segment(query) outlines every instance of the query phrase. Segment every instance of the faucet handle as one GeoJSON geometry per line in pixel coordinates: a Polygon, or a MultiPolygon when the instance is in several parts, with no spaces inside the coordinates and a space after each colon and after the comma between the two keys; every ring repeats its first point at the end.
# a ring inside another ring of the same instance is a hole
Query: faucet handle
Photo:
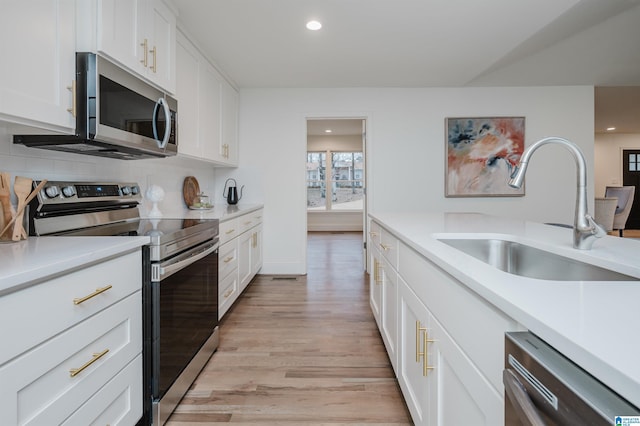
{"type": "Polygon", "coordinates": [[[593,235],[597,238],[599,238],[603,237],[608,234],[607,233],[604,228],[600,225],[593,219],[591,215],[587,214],[586,213],[585,217],[591,226],[592,231],[591,231],[593,235]]]}

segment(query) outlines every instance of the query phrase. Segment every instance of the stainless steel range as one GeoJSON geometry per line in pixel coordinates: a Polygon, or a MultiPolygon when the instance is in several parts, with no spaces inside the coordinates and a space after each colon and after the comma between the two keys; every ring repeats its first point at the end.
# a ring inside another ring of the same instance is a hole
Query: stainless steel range
{"type": "Polygon", "coordinates": [[[47,183],[30,205],[30,234],[40,236],[149,236],[151,242],[143,248],[143,329],[144,389],[144,416],[139,424],[161,425],[166,421],[218,345],[218,220],[184,219],[141,219],[138,206],[141,200],[140,187],[135,183],[91,182],[54,182],[47,183]]]}

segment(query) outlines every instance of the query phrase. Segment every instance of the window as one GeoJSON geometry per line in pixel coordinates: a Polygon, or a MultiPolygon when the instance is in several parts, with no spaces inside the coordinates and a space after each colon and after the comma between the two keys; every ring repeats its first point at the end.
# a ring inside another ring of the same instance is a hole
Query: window
{"type": "Polygon", "coordinates": [[[363,157],[362,152],[337,152],[328,151],[324,152],[307,152],[307,202],[308,210],[340,210],[361,211],[363,207],[364,176],[363,167],[363,157]],[[330,162],[326,163],[329,157],[330,162]]]}
{"type": "Polygon", "coordinates": [[[640,154],[630,154],[628,155],[629,163],[629,171],[640,171],[640,154]]]}

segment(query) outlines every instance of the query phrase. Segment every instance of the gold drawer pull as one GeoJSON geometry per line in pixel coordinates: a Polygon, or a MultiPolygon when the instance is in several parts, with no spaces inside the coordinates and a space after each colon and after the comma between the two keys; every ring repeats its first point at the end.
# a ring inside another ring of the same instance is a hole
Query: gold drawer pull
{"type": "Polygon", "coordinates": [[[389,251],[387,250],[391,249],[391,246],[386,244],[381,243],[379,244],[381,248],[385,251],[389,251]]]}
{"type": "Polygon", "coordinates": [[[228,298],[233,292],[233,289],[232,289],[228,291],[224,294],[224,298],[228,298]]]}
{"type": "Polygon", "coordinates": [[[251,221],[248,221],[244,222],[244,225],[249,225],[253,222],[251,221]]]}
{"type": "Polygon", "coordinates": [[[235,232],[235,229],[231,229],[227,231],[226,232],[227,235],[232,233],[235,232]]]}
{"type": "Polygon", "coordinates": [[[378,233],[374,231],[370,231],[369,234],[371,237],[375,237],[379,234],[378,233]]]}
{"type": "Polygon", "coordinates": [[[112,288],[112,284],[104,287],[96,289],[95,292],[92,293],[86,296],[79,298],[74,298],[73,300],[73,304],[78,305],[102,293],[103,293],[112,288]]]}
{"type": "Polygon", "coordinates": [[[231,257],[228,257],[224,259],[224,263],[228,263],[234,259],[235,257],[233,256],[229,256],[231,257]]]}
{"type": "Polygon", "coordinates": [[[90,360],[80,367],[78,368],[73,368],[69,370],[70,374],[70,377],[74,377],[80,373],[109,352],[109,349],[105,349],[105,350],[99,353],[94,353],[91,360],[90,360]]]}

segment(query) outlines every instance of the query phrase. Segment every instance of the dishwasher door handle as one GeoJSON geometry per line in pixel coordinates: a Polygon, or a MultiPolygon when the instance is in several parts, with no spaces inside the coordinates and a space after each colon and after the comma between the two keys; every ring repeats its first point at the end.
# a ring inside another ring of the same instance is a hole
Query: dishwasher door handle
{"type": "Polygon", "coordinates": [[[517,377],[512,369],[505,369],[503,372],[503,382],[505,387],[506,399],[509,399],[505,403],[511,403],[511,404],[520,420],[524,426],[548,426],[542,418],[541,418],[538,410],[530,398],[526,390],[517,377]]]}

